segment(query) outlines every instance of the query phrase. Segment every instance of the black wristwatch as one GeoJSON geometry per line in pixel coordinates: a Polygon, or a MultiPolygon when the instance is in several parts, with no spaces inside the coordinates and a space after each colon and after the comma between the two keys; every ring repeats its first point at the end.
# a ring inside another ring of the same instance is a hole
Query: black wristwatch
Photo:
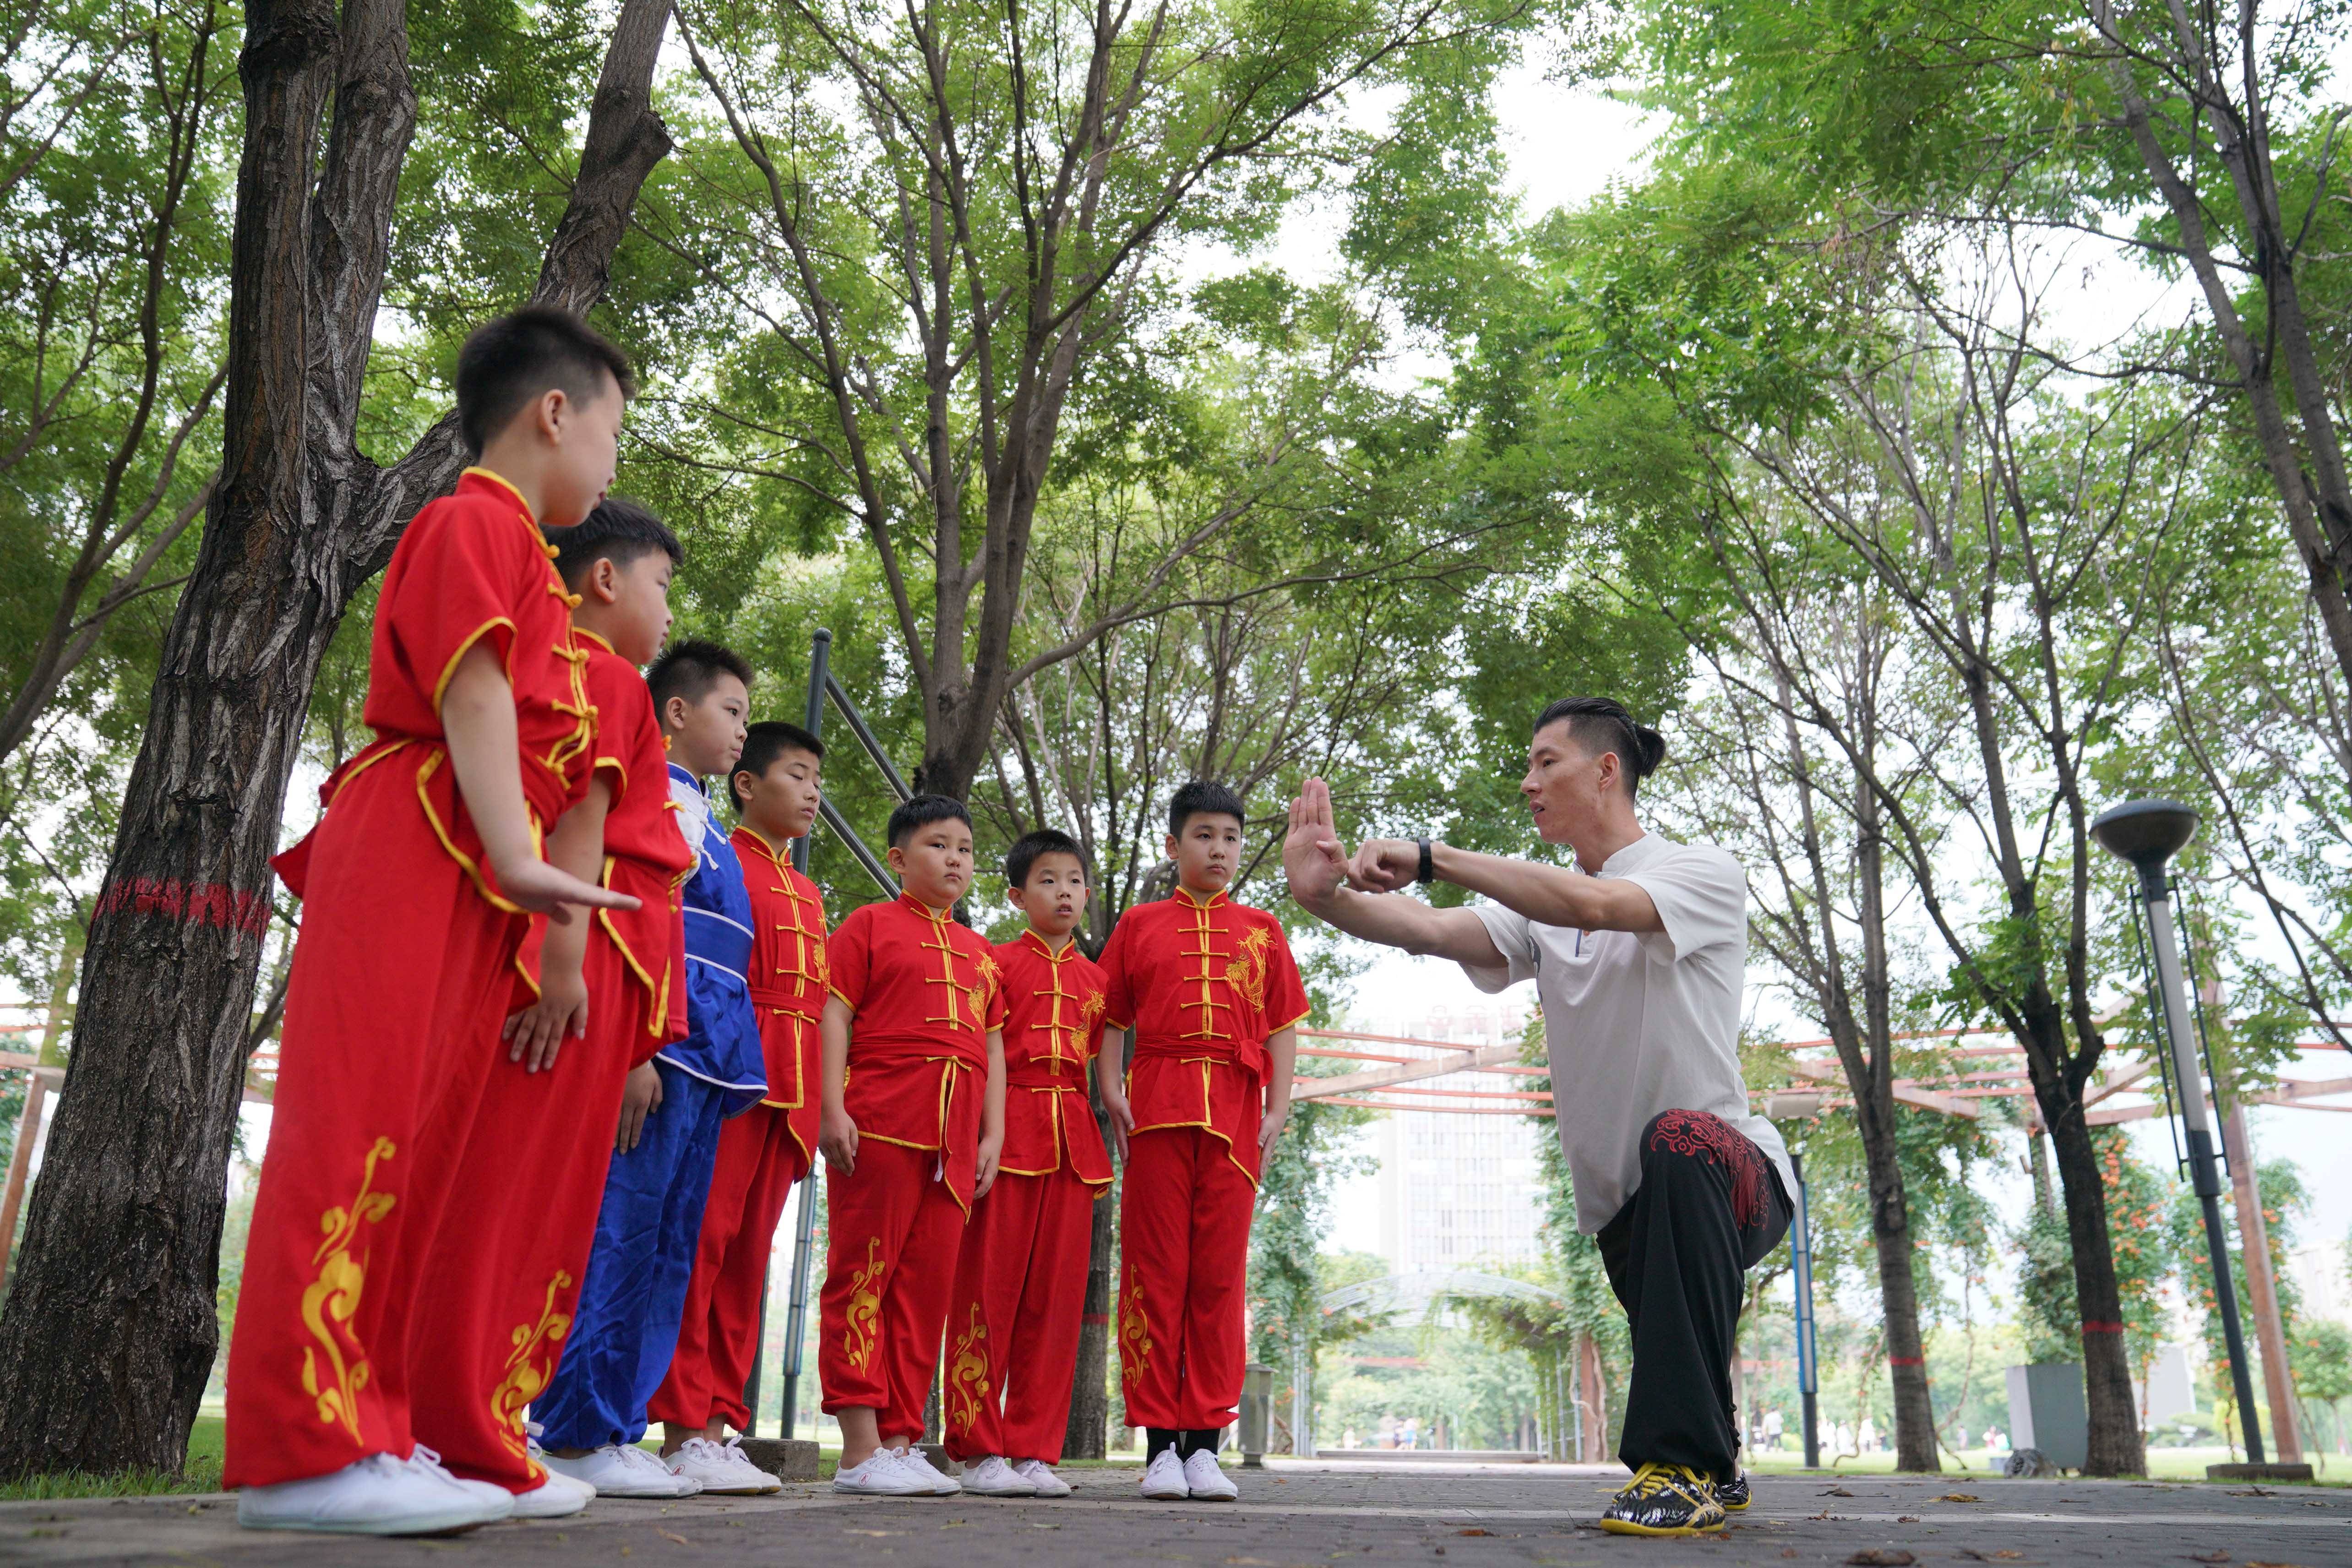
{"type": "Polygon", "coordinates": [[[1432,841],[1424,837],[1417,840],[1419,857],[1416,880],[1419,884],[1426,886],[1434,880],[1432,841]]]}

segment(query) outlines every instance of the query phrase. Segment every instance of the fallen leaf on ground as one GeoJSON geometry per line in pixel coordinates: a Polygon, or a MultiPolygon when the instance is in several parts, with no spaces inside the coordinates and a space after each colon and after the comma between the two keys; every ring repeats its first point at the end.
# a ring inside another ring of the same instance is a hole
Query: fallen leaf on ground
{"type": "Polygon", "coordinates": [[[1821,1491],[1817,1495],[1823,1496],[1852,1497],[1855,1495],[1848,1489],[1842,1487],[1833,1487],[1821,1491]]]}
{"type": "Polygon", "coordinates": [[[1478,1537],[1491,1536],[1494,1532],[1484,1528],[1472,1527],[1459,1530],[1454,1532],[1459,1536],[1478,1537]]]}
{"type": "Polygon", "coordinates": [[[2199,1562],[2212,1564],[2225,1563],[2231,1561],[2230,1553],[2224,1550],[2216,1549],[2210,1552],[2189,1553],[2192,1559],[2199,1562]]]}
{"type": "Polygon", "coordinates": [[[1982,1500],[1978,1495],[1960,1492],[1949,1492],[1939,1496],[1937,1500],[1948,1503],[1970,1503],[1982,1500]]]}
{"type": "Polygon", "coordinates": [[[845,1528],[844,1533],[867,1537],[880,1537],[894,1536],[905,1532],[901,1531],[873,1529],[845,1528]]]}
{"type": "Polygon", "coordinates": [[[2252,1488],[2231,1489],[2228,1495],[2243,1497],[2252,1496],[2270,1496],[2275,1494],[2270,1489],[2256,1486],[2252,1488]]]}
{"type": "Polygon", "coordinates": [[[2298,1564],[2278,1562],[2267,1562],[2260,1560],[2248,1560],[2244,1568],[2299,1568],[2298,1564]]]}
{"type": "Polygon", "coordinates": [[[680,1545],[690,1545],[691,1543],[687,1538],[667,1530],[657,1530],[656,1533],[665,1539],[680,1545]]]}
{"type": "Polygon", "coordinates": [[[1882,1548],[1867,1548],[1853,1552],[1845,1562],[1855,1568],[1907,1568],[1916,1561],[1911,1552],[1898,1549],[1882,1548]]]}
{"type": "Polygon", "coordinates": [[[1921,1521],[1918,1516],[1898,1515],[1895,1522],[1906,1523],[1917,1523],[1921,1521]]]}
{"type": "Polygon", "coordinates": [[[1988,1552],[1971,1548],[1960,1548],[1958,1555],[1969,1560],[1979,1562],[2021,1562],[2025,1560],[2021,1552],[2008,1549],[1999,1549],[1988,1552]]]}

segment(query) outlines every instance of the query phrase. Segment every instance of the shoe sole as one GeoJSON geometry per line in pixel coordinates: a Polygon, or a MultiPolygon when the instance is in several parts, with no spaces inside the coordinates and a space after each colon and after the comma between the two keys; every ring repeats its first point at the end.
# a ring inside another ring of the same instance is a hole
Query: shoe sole
{"type": "Polygon", "coordinates": [[[982,1489],[967,1485],[961,1489],[965,1494],[981,1497],[998,1498],[1034,1498],[1039,1495],[1033,1488],[1003,1489],[982,1489]]]}
{"type": "Polygon", "coordinates": [[[1188,1491],[1165,1491],[1156,1492],[1147,1491],[1140,1494],[1146,1500],[1189,1500],[1192,1494],[1188,1491]]]}
{"type": "Polygon", "coordinates": [[[763,1495],[782,1490],[781,1484],[772,1485],[754,1483],[733,1485],[706,1483],[701,1487],[699,1495],[722,1496],[742,1496],[763,1495]]]}
{"type": "Polygon", "coordinates": [[[1600,1521],[1600,1529],[1608,1533],[1653,1537],[1683,1537],[1718,1532],[1725,1529],[1724,1521],[1671,1527],[1646,1526],[1633,1521],[1604,1518],[1600,1521]]]}
{"type": "Polygon", "coordinates": [[[905,1491],[836,1485],[830,1489],[838,1495],[888,1498],[919,1498],[933,1495],[927,1490],[916,1490],[905,1491]]]}
{"type": "Polygon", "coordinates": [[[1727,1512],[1746,1511],[1750,1505],[1748,1501],[1744,1500],[1737,1503],[1724,1502],[1718,1500],[1718,1505],[1727,1512]]]}
{"type": "Polygon", "coordinates": [[[1186,1494],[1189,1500],[1196,1500],[1218,1502],[1229,1502],[1238,1500],[1238,1493],[1192,1491],[1186,1494]]]}
{"type": "Polygon", "coordinates": [[[238,1520],[241,1528],[261,1531],[395,1537],[446,1537],[467,1533],[513,1517],[509,1512],[491,1518],[469,1516],[446,1523],[431,1522],[439,1516],[425,1516],[423,1520],[340,1522],[238,1520]]]}

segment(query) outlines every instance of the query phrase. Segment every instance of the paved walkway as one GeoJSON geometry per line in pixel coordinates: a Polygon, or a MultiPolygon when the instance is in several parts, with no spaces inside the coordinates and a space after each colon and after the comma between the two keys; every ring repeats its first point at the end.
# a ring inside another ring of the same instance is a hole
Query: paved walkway
{"type": "Polygon", "coordinates": [[[601,1501],[571,1521],[493,1527],[456,1540],[393,1542],[248,1533],[235,1526],[233,1499],[208,1497],[0,1505],[0,1563],[629,1564],[739,1564],[898,1568],[1113,1568],[1127,1562],[1194,1563],[1209,1568],[1319,1568],[1334,1563],[1417,1563],[1449,1568],[1591,1568],[1867,1563],[2074,1565],[2296,1564],[2298,1568],[2352,1568],[2352,1491],[2287,1487],[2265,1493],[2206,1485],[1775,1477],[1756,1482],[1756,1504],[1719,1541],[1647,1541],[1602,1535],[1593,1520],[1622,1473],[1595,1468],[1276,1461],[1274,1468],[1242,1474],[1243,1500],[1234,1505],[1149,1503],[1136,1497],[1132,1467],[1071,1470],[1078,1493],[1066,1501],[849,1500],[811,1485],[763,1499],[699,1499],[676,1504],[601,1501]]]}

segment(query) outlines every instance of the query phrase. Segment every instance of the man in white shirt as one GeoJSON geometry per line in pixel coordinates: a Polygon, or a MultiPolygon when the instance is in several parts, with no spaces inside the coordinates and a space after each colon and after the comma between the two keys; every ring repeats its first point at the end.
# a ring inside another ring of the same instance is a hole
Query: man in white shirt
{"type": "Polygon", "coordinates": [[[1635,787],[1664,758],[1664,742],[1609,699],[1571,698],[1553,703],[1537,719],[1522,789],[1541,838],[1574,849],[1574,869],[1479,854],[1426,841],[1368,840],[1350,858],[1337,840],[1328,786],[1311,778],[1294,805],[1284,858],[1294,900],[1339,931],[1414,952],[1454,959],[1486,991],[1534,978],[1543,1007],[1558,1131],[1574,1179],[1579,1230],[1595,1236],[1615,1292],[1630,1317],[1634,1357],[1619,1456],[1636,1474],[1602,1515],[1602,1528],[1622,1533],[1681,1535],[1722,1529],[1726,1509],[1747,1506],[1747,1483],[1738,1472],[1731,1363],[1745,1274],[1780,1242],[1790,1223],[1794,1176],[1777,1131],[1749,1110],[1737,1055],[1747,936],[1745,873],[1718,848],[1679,845],[1645,832],[1635,818],[1635,787]],[[1493,900],[1476,907],[1439,910],[1397,889],[1442,879],[1493,900]]]}

